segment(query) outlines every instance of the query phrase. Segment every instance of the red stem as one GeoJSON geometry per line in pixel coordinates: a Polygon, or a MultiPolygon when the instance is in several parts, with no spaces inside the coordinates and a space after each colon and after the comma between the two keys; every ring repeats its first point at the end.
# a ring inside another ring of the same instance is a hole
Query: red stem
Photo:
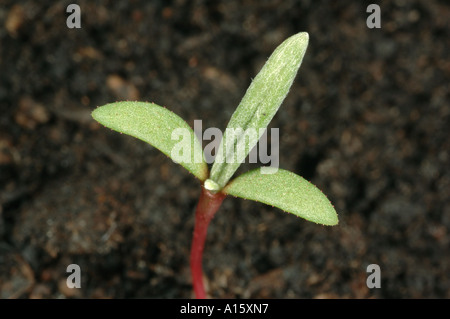
{"type": "Polygon", "coordinates": [[[205,299],[206,297],[203,281],[202,266],[202,257],[208,226],[210,222],[221,205],[222,202],[226,195],[221,192],[214,194],[202,187],[202,192],[197,207],[195,215],[195,224],[191,249],[190,264],[194,291],[197,299],[205,299]]]}

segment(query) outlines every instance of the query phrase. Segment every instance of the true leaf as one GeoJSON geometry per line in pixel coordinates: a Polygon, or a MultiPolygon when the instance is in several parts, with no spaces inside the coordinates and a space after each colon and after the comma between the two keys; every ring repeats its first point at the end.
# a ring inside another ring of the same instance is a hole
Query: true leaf
{"type": "Polygon", "coordinates": [[[260,202],[277,207],[285,211],[296,215],[310,221],[325,225],[336,225],[338,221],[337,213],[328,199],[316,186],[292,172],[280,169],[275,174],[261,174],[260,169],[256,169],[243,174],[232,180],[222,191],[227,194],[260,202]]]}
{"type": "Polygon", "coordinates": [[[212,167],[210,179],[217,183],[221,189],[223,188],[257,142],[285,98],[291,86],[300,66],[307,47],[309,38],[308,33],[302,32],[290,37],[277,47],[253,81],[230,120],[219,147],[215,161],[212,167]],[[229,139],[231,130],[242,130],[229,139]],[[245,132],[257,132],[256,138],[245,132]]]}
{"type": "Polygon", "coordinates": [[[150,144],[180,164],[202,181],[208,177],[208,168],[203,156],[201,145],[190,126],[180,117],[167,109],[153,103],[139,102],[116,102],[99,107],[92,112],[92,117],[100,123],[114,130],[137,138],[150,144]],[[180,149],[184,156],[184,160],[180,160],[173,153],[175,149],[180,149]],[[179,142],[179,136],[176,132],[185,133],[184,138],[179,142]]]}

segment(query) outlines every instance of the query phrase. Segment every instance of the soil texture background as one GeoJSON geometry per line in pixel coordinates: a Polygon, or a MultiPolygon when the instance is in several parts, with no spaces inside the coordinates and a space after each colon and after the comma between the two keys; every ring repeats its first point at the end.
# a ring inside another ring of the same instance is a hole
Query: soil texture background
{"type": "MultiPolygon", "coordinates": [[[[449,25],[450,7],[448,1],[385,1],[381,2],[381,28],[369,29],[366,25],[368,1],[184,1],[21,1],[3,0],[0,13],[0,298],[193,298],[189,266],[189,253],[196,205],[201,185],[193,176],[152,147],[136,139],[105,129],[89,116],[95,107],[119,100],[151,101],[168,108],[191,124],[201,118],[204,127],[224,128],[250,83],[273,50],[288,36],[306,30],[310,37],[308,50],[292,90],[269,126],[280,129],[280,167],[294,172],[313,182],[328,196],[339,214],[339,226],[329,227],[319,226],[264,204],[228,197],[209,227],[203,265],[210,298],[450,298],[450,190],[449,25]],[[81,7],[81,28],[68,29],[66,7],[73,2],[81,7]],[[81,289],[68,289],[66,266],[77,263],[81,269],[81,289]],[[370,263],[381,266],[381,288],[368,289],[366,282],[370,263]]],[[[238,172],[249,170],[256,164],[244,164],[238,172]]]]}

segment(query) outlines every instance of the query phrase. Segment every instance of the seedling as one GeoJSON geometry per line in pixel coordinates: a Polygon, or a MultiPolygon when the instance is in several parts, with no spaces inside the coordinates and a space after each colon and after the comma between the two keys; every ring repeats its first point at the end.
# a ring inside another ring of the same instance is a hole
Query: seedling
{"type": "Polygon", "coordinates": [[[290,88],[300,66],[308,44],[309,38],[308,33],[302,32],[288,38],[275,50],[251,84],[242,100],[232,116],[219,146],[211,171],[206,163],[201,144],[190,126],[181,118],[167,109],[153,103],[137,102],[116,102],[98,108],[92,112],[93,118],[102,124],[116,131],[133,136],[150,144],[184,167],[202,182],[201,193],[195,213],[195,224],[191,249],[190,264],[194,291],[197,298],[206,298],[202,275],[202,255],[208,226],[225,197],[229,195],[262,202],[316,223],[326,225],[336,225],[338,221],[336,211],[323,193],[311,183],[292,172],[281,169],[263,171],[259,169],[252,170],[232,179],[233,175],[255,145],[282,103],[290,88]],[[253,129],[257,134],[245,134],[253,129]]]}

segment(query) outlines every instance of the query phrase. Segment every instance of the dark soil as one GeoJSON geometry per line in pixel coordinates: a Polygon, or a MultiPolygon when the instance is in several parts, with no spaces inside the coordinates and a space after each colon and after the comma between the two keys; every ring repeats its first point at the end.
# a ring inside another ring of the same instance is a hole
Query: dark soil
{"type": "MultiPolygon", "coordinates": [[[[104,128],[92,120],[89,113],[97,106],[119,100],[153,101],[170,109],[192,124],[195,119],[202,119],[204,127],[225,128],[229,118],[264,61],[285,38],[302,30],[310,33],[310,44],[300,71],[288,97],[270,126],[280,128],[280,167],[304,176],[322,189],[335,206],[341,223],[333,228],[317,225],[265,205],[236,198],[226,198],[209,229],[203,265],[210,297],[217,298],[450,298],[450,191],[449,25],[450,7],[448,1],[382,1],[382,29],[367,29],[366,24],[368,2],[354,1],[105,1],[3,1],[0,10],[0,298],[193,298],[189,266],[189,253],[196,203],[201,186],[193,176],[147,144],[104,128]],[[66,6],[72,2],[80,4],[82,29],[66,28],[66,6]],[[68,289],[66,283],[68,264],[80,265],[82,289],[68,289]],[[366,287],[368,264],[379,264],[381,271],[381,289],[366,287]]],[[[241,171],[252,168],[246,164],[241,171]]]]}

